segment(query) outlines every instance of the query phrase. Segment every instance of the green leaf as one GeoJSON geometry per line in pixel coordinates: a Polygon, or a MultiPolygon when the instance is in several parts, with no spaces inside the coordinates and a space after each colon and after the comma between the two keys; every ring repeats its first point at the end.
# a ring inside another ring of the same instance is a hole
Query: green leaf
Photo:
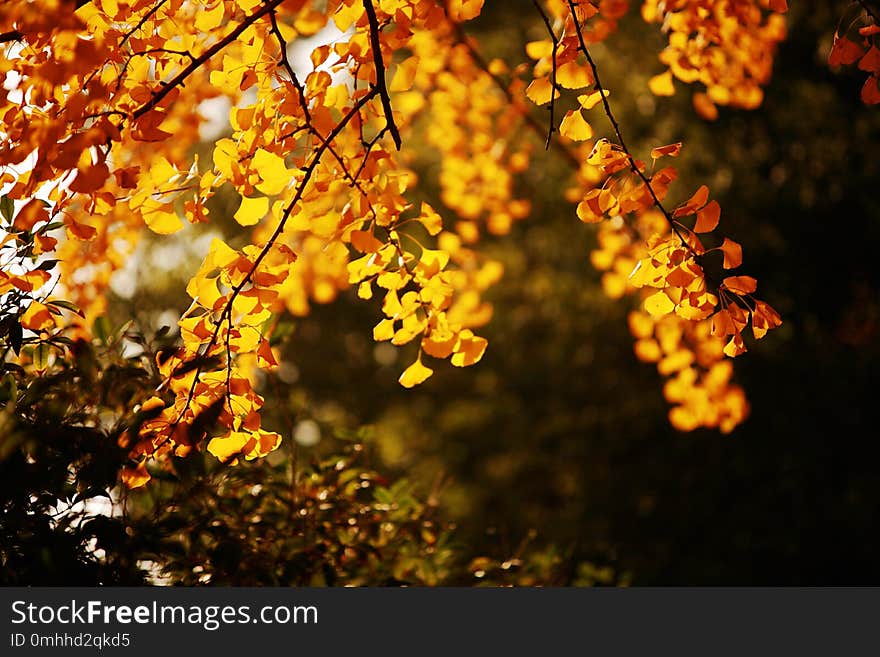
{"type": "Polygon", "coordinates": [[[11,198],[8,197],[8,195],[3,195],[0,199],[0,213],[8,222],[12,222],[14,214],[14,203],[11,198]]]}
{"type": "Polygon", "coordinates": [[[106,316],[103,315],[96,318],[92,326],[92,332],[103,344],[107,345],[111,331],[110,323],[106,316]]]}
{"type": "Polygon", "coordinates": [[[48,366],[48,360],[51,346],[46,343],[40,343],[33,349],[33,361],[37,370],[45,370],[48,366]]]}
{"type": "Polygon", "coordinates": [[[85,317],[83,311],[75,304],[66,300],[55,299],[46,302],[46,305],[66,309],[83,318],[85,317]]]}

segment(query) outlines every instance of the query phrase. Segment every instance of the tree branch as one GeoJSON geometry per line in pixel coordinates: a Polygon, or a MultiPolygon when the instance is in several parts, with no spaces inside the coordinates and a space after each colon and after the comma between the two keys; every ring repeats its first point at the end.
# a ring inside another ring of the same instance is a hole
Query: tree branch
{"type": "MultiPolygon", "coordinates": [[[[458,43],[462,44],[468,51],[469,55],[473,61],[483,72],[489,76],[506,97],[511,106],[519,108],[521,107],[517,102],[509,88],[508,84],[497,75],[491,71],[489,65],[482,56],[470,42],[467,35],[459,23],[453,23],[458,43]]],[[[567,143],[562,142],[558,137],[558,132],[553,132],[552,137],[554,142],[572,166],[576,169],[580,168],[581,161],[567,143]]],[[[542,138],[545,134],[545,129],[527,110],[523,109],[520,113],[527,126],[542,138]]]]}
{"type": "Polygon", "coordinates": [[[270,0],[258,10],[246,18],[232,31],[196,58],[176,76],[159,90],[155,92],[152,98],[132,114],[132,119],[136,120],[153,109],[175,88],[180,85],[194,72],[225,47],[235,41],[244,31],[258,20],[271,12],[285,0],[270,0]]]}
{"type": "Polygon", "coordinates": [[[371,0],[363,0],[363,5],[367,15],[370,27],[370,40],[376,72],[376,84],[389,130],[397,150],[400,150],[402,141],[397,127],[394,121],[390,99],[385,80],[385,67],[383,61],[379,36],[380,30],[377,17],[371,0]]]}
{"type": "Polygon", "coordinates": [[[693,248],[681,233],[677,223],[662,203],[651,185],[650,180],[638,166],[631,152],[625,142],[619,125],[613,113],[600,79],[598,69],[586,45],[576,12],[576,8],[572,0],[567,0],[578,39],[579,50],[584,54],[593,74],[594,88],[599,91],[605,113],[611,124],[620,145],[626,156],[630,169],[641,179],[648,191],[655,205],[665,218],[673,232],[692,254],[697,255],[693,248]]]}

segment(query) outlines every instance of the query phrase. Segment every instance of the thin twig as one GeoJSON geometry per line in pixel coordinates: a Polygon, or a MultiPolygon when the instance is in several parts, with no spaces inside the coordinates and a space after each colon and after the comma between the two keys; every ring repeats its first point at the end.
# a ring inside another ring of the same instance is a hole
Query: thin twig
{"type": "Polygon", "coordinates": [[[182,85],[189,76],[215,55],[238,38],[241,34],[258,20],[271,12],[285,0],[271,0],[258,10],[246,18],[232,31],[196,58],[184,69],[180,73],[158,90],[154,92],[152,98],[132,113],[132,119],[136,120],[153,109],[175,88],[182,85]]]}
{"type": "MultiPolygon", "coordinates": [[[[210,339],[204,347],[203,355],[207,355],[217,343],[223,323],[231,317],[234,302],[237,297],[249,283],[262,261],[267,255],[282,233],[293,210],[302,197],[308,184],[324,153],[329,149],[332,142],[367,103],[379,94],[378,88],[374,86],[355,103],[316,150],[310,162],[302,169],[303,175],[292,198],[284,210],[277,226],[255,259],[247,274],[232,290],[221,314],[216,323],[210,339]]],[[[195,395],[195,391],[200,381],[200,377],[205,367],[201,362],[196,369],[192,384],[188,392],[186,401],[177,418],[170,427],[168,436],[155,447],[154,452],[170,440],[176,428],[181,422],[195,395]]]]}
{"type": "Polygon", "coordinates": [[[370,29],[370,40],[376,72],[376,84],[390,133],[398,152],[401,148],[402,141],[397,127],[394,121],[390,98],[385,79],[385,68],[381,51],[380,36],[380,29],[375,11],[371,0],[363,0],[363,5],[368,18],[370,29]]]}
{"type": "Polygon", "coordinates": [[[598,69],[588,49],[584,39],[579,21],[576,14],[576,8],[572,0],[567,0],[578,39],[579,50],[584,54],[591,69],[594,82],[594,88],[599,91],[605,113],[611,124],[620,145],[627,159],[630,169],[641,179],[648,191],[655,205],[661,212],[670,226],[671,230],[695,257],[698,255],[694,249],[681,233],[676,221],[662,203],[653,188],[650,180],[637,164],[634,157],[625,142],[618,122],[613,113],[606,94],[600,80],[598,69]]]}
{"type": "MultiPolygon", "coordinates": [[[[466,34],[458,23],[454,23],[457,41],[466,48],[471,59],[483,72],[491,78],[499,89],[506,97],[512,107],[519,109],[523,120],[537,135],[543,137],[545,133],[544,127],[524,108],[517,101],[510,89],[508,84],[497,75],[491,71],[489,65],[482,56],[470,42],[466,34]]],[[[580,169],[581,161],[569,145],[559,139],[558,133],[553,133],[554,142],[569,162],[576,169],[580,169]]]]}
{"type": "Polygon", "coordinates": [[[541,16],[552,41],[552,52],[551,56],[552,60],[551,79],[551,93],[549,109],[549,125],[548,132],[545,144],[545,150],[549,150],[551,142],[555,129],[554,110],[557,91],[557,55],[559,44],[559,40],[552,26],[548,17],[539,3],[539,0],[531,0],[541,16]]]}

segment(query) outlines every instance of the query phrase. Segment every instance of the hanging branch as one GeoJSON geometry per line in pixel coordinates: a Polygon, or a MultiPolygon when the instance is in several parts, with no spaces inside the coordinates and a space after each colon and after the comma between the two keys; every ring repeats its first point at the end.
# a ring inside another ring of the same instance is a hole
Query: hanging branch
{"type": "Polygon", "coordinates": [[[556,130],[554,117],[555,105],[555,101],[557,93],[557,54],[559,46],[559,40],[550,22],[548,17],[541,7],[538,0],[531,0],[538,10],[544,22],[552,41],[552,53],[551,55],[552,65],[550,81],[551,83],[551,92],[549,108],[549,123],[548,132],[545,144],[545,150],[549,150],[553,134],[556,130]]]}
{"type": "Polygon", "coordinates": [[[376,72],[376,87],[379,94],[389,130],[396,147],[399,152],[402,143],[399,131],[394,121],[390,98],[385,79],[385,68],[381,51],[381,46],[379,38],[380,28],[376,14],[371,0],[362,0],[367,15],[370,27],[370,40],[376,72]]]}
{"type": "MultiPolygon", "coordinates": [[[[671,229],[681,242],[692,254],[695,258],[699,256],[681,232],[678,223],[664,206],[653,188],[649,177],[642,171],[624,140],[619,124],[613,113],[606,94],[600,80],[598,69],[587,47],[576,12],[576,8],[572,0],[567,0],[578,41],[578,49],[584,54],[592,72],[594,83],[594,88],[599,91],[605,114],[609,120],[619,143],[626,157],[630,168],[641,180],[647,189],[657,209],[663,214],[671,229]]],[[[539,10],[547,22],[546,15],[541,7],[535,3],[539,10]]]]}

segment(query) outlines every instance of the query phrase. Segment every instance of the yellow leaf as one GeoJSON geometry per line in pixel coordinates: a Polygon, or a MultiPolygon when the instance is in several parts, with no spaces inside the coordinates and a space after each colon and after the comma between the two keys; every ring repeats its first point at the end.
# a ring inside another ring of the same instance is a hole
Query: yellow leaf
{"type": "Polygon", "coordinates": [[[395,332],[393,319],[383,319],[373,328],[373,337],[375,341],[383,341],[392,339],[395,332]]]}
{"type": "Polygon", "coordinates": [[[747,351],[742,337],[740,333],[736,331],[733,335],[730,340],[725,346],[723,352],[729,357],[733,358],[747,351]]]}
{"type": "Polygon", "coordinates": [[[486,349],[488,343],[486,339],[476,336],[469,330],[467,328],[461,332],[458,343],[455,346],[451,362],[454,366],[463,367],[471,365],[479,361],[482,357],[486,349]]]}
{"type": "Polygon", "coordinates": [[[582,95],[578,96],[578,102],[584,109],[589,110],[591,109],[602,100],[603,94],[606,99],[610,95],[610,91],[602,89],[604,90],[598,90],[589,94],[582,95]]]}
{"type": "Polygon", "coordinates": [[[566,115],[562,121],[559,129],[561,134],[566,137],[575,141],[584,141],[591,138],[593,134],[590,124],[585,120],[579,110],[570,110],[566,115]]]}
{"type": "Polygon", "coordinates": [[[427,203],[423,202],[421,206],[421,213],[417,220],[424,225],[430,235],[436,235],[441,231],[443,226],[442,219],[438,213],[427,203]]]}
{"type": "Polygon", "coordinates": [[[484,0],[450,0],[448,3],[448,15],[453,21],[460,22],[472,19],[480,15],[484,0]]]}
{"type": "Polygon", "coordinates": [[[33,301],[21,317],[20,322],[23,328],[29,329],[34,331],[47,330],[55,327],[55,319],[47,306],[39,302],[33,301]]]}
{"type": "Polygon", "coordinates": [[[247,444],[251,439],[250,435],[243,432],[232,431],[226,436],[212,438],[207,445],[207,450],[218,459],[225,462],[236,456],[240,455],[247,444]]]}
{"type": "Polygon", "coordinates": [[[163,204],[151,198],[146,199],[141,208],[143,218],[148,227],[154,232],[158,234],[169,234],[177,232],[183,227],[183,223],[174,210],[172,204],[163,204]]]}
{"type": "Polygon", "coordinates": [[[253,158],[253,168],[259,175],[263,182],[255,186],[258,190],[267,195],[275,195],[280,193],[287,185],[290,181],[291,177],[291,173],[286,168],[283,158],[273,153],[262,149],[258,149],[253,158]]]}
{"type": "Polygon", "coordinates": [[[579,89],[589,86],[593,82],[592,77],[588,69],[583,66],[578,65],[575,61],[570,61],[559,66],[556,73],[556,80],[559,85],[568,89],[579,89]]]}
{"type": "Polygon", "coordinates": [[[525,47],[526,52],[529,57],[534,60],[539,60],[552,55],[553,46],[552,41],[548,39],[543,40],[528,42],[525,47]]]}
{"type": "Polygon", "coordinates": [[[201,9],[196,12],[195,25],[198,30],[205,32],[211,31],[220,25],[224,17],[224,4],[223,0],[217,0],[215,7],[208,9],[201,9]]]}
{"type": "Polygon", "coordinates": [[[646,311],[656,318],[662,317],[672,312],[675,306],[666,294],[661,290],[646,298],[644,302],[644,307],[646,311]]]}
{"type": "Polygon", "coordinates": [[[668,71],[652,77],[649,81],[649,88],[656,96],[670,96],[674,95],[675,91],[671,72],[667,70],[668,71]]]}
{"type": "Polygon", "coordinates": [[[132,489],[140,487],[146,484],[151,478],[150,474],[147,472],[145,462],[142,461],[134,468],[127,466],[122,469],[121,474],[122,481],[127,487],[132,489]]]}
{"type": "MultiPolygon", "coordinates": [[[[547,76],[533,80],[526,89],[526,95],[533,102],[538,105],[543,105],[550,102],[553,89],[547,76]]],[[[557,97],[559,92],[555,92],[557,97]]]]}
{"type": "Polygon", "coordinates": [[[418,69],[419,61],[419,57],[413,56],[400,63],[389,86],[389,90],[393,92],[406,91],[412,87],[418,69]]]}
{"type": "Polygon", "coordinates": [[[248,226],[257,224],[268,212],[269,203],[269,199],[264,196],[254,198],[242,198],[240,206],[234,216],[235,220],[242,226],[248,226]]]}
{"type": "Polygon", "coordinates": [[[399,379],[400,384],[407,388],[411,388],[423,382],[433,374],[433,370],[423,365],[421,361],[421,353],[416,361],[405,370],[401,375],[399,379]]]}

